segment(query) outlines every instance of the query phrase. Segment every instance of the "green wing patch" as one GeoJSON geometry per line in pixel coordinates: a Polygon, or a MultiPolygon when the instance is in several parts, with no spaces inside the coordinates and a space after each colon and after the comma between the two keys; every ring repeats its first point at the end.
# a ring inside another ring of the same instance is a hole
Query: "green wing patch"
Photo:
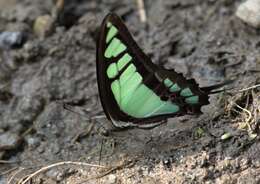
{"type": "Polygon", "coordinates": [[[126,46],[118,39],[114,37],[110,43],[109,44],[105,51],[105,57],[107,58],[111,58],[112,56],[115,57],[117,56],[126,49],[126,46]]]}
{"type": "Polygon", "coordinates": [[[116,63],[112,63],[112,65],[111,63],[107,69],[107,76],[110,78],[114,78],[118,75],[118,71],[116,63]]]}
{"type": "Polygon", "coordinates": [[[179,92],[181,90],[180,95],[184,97],[185,97],[185,102],[191,105],[195,105],[195,104],[199,103],[199,96],[192,96],[193,94],[191,90],[189,89],[191,88],[184,88],[182,91],[178,84],[176,82],[175,84],[168,78],[167,78],[163,81],[165,86],[168,87],[170,92],[179,92]]]}
{"type": "Polygon", "coordinates": [[[111,25],[109,29],[108,33],[106,37],[106,43],[107,43],[116,35],[118,31],[116,27],[111,25]]]}
{"type": "Polygon", "coordinates": [[[185,99],[185,101],[186,103],[191,104],[197,104],[199,101],[199,97],[197,96],[192,96],[185,99]]]}
{"type": "Polygon", "coordinates": [[[169,88],[170,92],[177,92],[181,90],[181,89],[177,83],[174,84],[169,78],[166,78],[164,81],[165,86],[169,88]]]}
{"type": "Polygon", "coordinates": [[[132,59],[132,58],[129,54],[125,53],[123,57],[118,60],[117,65],[119,71],[123,69],[123,67],[127,65],[132,59]]]}
{"type": "Polygon", "coordinates": [[[191,92],[190,88],[185,88],[182,90],[181,91],[180,95],[184,97],[188,97],[193,95],[192,90],[191,92]]]}
{"type": "Polygon", "coordinates": [[[169,90],[171,91],[169,92],[177,92],[181,90],[181,88],[177,85],[179,84],[173,84],[175,85],[171,86],[169,90]]]}
{"type": "Polygon", "coordinates": [[[166,78],[164,81],[165,86],[167,87],[171,87],[173,84],[173,83],[170,79],[166,78]]]}

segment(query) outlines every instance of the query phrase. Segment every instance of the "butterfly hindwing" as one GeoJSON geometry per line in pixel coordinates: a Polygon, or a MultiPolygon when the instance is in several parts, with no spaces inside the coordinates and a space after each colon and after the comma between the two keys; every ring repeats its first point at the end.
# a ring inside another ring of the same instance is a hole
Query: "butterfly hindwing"
{"type": "Polygon", "coordinates": [[[114,14],[108,14],[104,20],[101,26],[97,49],[97,77],[101,102],[107,117],[113,121],[126,122],[131,122],[135,125],[148,125],[152,122],[185,114],[189,112],[200,112],[200,107],[208,103],[208,95],[204,93],[199,88],[194,79],[186,80],[183,75],[178,73],[173,70],[167,70],[156,65],[146,56],[133,39],[131,35],[119,17],[114,14]]]}

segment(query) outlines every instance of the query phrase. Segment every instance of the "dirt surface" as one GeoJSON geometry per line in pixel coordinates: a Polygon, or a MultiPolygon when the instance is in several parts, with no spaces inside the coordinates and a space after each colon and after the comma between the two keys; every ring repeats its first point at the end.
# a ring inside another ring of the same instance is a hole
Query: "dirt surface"
{"type": "Polygon", "coordinates": [[[260,167],[259,118],[260,91],[255,88],[239,92],[237,91],[260,83],[260,32],[243,23],[234,15],[237,7],[243,1],[223,0],[145,0],[145,7],[147,18],[146,24],[140,21],[136,1],[130,0],[119,1],[113,0],[88,1],[72,0],[65,1],[64,9],[57,12],[59,17],[55,18],[55,1],[29,0],[0,0],[0,32],[11,31],[22,33],[23,39],[14,46],[5,45],[0,50],[0,184],[15,183],[45,166],[60,162],[72,161],[76,162],[51,167],[32,177],[31,183],[142,183],[147,184],[170,183],[260,183],[260,167]],[[122,17],[137,42],[152,59],[154,63],[170,68],[174,68],[189,78],[195,78],[201,86],[211,85],[230,79],[235,79],[231,85],[234,89],[228,92],[214,95],[210,98],[210,105],[203,107],[203,114],[199,116],[187,116],[169,119],[167,123],[151,130],[134,129],[113,133],[106,137],[99,134],[100,127],[106,126],[109,122],[104,118],[97,118],[104,115],[99,99],[95,72],[96,60],[96,42],[98,29],[105,15],[112,10],[122,17]],[[77,113],[85,109],[84,116],[64,109],[61,102],[69,102],[77,113]],[[35,20],[44,15],[48,15],[47,24],[35,28],[35,20]],[[90,166],[82,165],[77,162],[95,164],[90,166]],[[100,155],[101,144],[103,149],[100,155]]]}

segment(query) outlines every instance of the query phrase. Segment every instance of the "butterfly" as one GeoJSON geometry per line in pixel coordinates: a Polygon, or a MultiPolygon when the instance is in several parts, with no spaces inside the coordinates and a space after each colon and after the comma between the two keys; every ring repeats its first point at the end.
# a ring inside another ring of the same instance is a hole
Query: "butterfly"
{"type": "Polygon", "coordinates": [[[115,13],[109,13],[104,19],[101,25],[100,31],[97,43],[97,62],[96,66],[98,87],[101,103],[107,118],[112,121],[114,126],[120,128],[130,127],[151,128],[165,122],[168,118],[182,116],[188,114],[201,114],[201,106],[209,104],[209,94],[216,93],[212,91],[226,84],[219,84],[200,88],[194,79],[187,79],[180,73],[175,72],[173,69],[169,70],[155,64],[151,60],[136,43],[122,20],[115,13]]]}

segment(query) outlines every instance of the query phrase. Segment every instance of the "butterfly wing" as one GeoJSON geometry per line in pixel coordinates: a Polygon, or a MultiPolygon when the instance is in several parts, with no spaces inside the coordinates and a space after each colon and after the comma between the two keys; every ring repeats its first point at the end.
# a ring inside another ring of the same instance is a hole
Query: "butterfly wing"
{"type": "Polygon", "coordinates": [[[153,126],[155,122],[166,119],[170,117],[174,117],[190,113],[200,113],[201,106],[208,104],[208,96],[207,92],[201,90],[193,79],[189,80],[185,79],[182,74],[177,73],[173,70],[167,70],[156,65],[143,52],[136,43],[122,21],[117,15],[110,13],[105,18],[102,23],[97,46],[97,78],[101,102],[106,115],[116,126],[149,126],[153,126]]]}

